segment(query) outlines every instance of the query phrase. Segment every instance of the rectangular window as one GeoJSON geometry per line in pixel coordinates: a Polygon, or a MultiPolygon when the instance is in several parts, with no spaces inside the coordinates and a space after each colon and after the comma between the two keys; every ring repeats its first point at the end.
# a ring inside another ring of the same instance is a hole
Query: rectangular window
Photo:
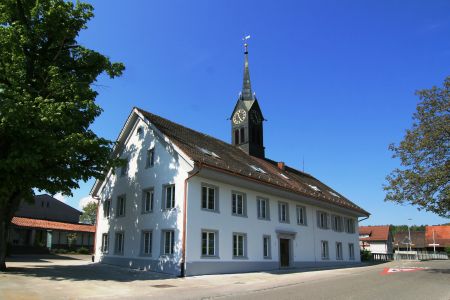
{"type": "Polygon", "coordinates": [[[154,166],[155,153],[155,149],[154,148],[150,148],[152,149],[147,150],[146,167],[146,168],[150,168],[150,167],[154,166]]]}
{"type": "Polygon", "coordinates": [[[297,213],[297,224],[302,225],[307,225],[306,218],[306,208],[303,206],[298,206],[296,207],[297,213]]]}
{"type": "Polygon", "coordinates": [[[102,234],[102,238],[101,251],[103,253],[108,253],[109,246],[109,242],[108,235],[109,234],[106,233],[102,234]]]}
{"type": "Polygon", "coordinates": [[[261,198],[257,198],[257,215],[258,219],[270,220],[269,211],[269,200],[267,199],[261,198]]]}
{"type": "Polygon", "coordinates": [[[271,241],[270,243],[271,237],[269,235],[265,235],[264,237],[263,235],[263,256],[266,260],[267,259],[271,257],[271,241]]]}
{"type": "Polygon", "coordinates": [[[329,228],[328,221],[328,214],[324,212],[320,211],[318,211],[317,214],[317,219],[318,227],[322,229],[327,229],[329,228]]]}
{"type": "Polygon", "coordinates": [[[152,231],[148,230],[146,230],[142,232],[142,255],[146,255],[150,256],[152,253],[152,231]]]}
{"type": "Polygon", "coordinates": [[[345,228],[347,233],[355,233],[355,224],[354,219],[348,218],[346,218],[345,221],[346,228],[345,228]]]}
{"type": "Polygon", "coordinates": [[[142,208],[142,213],[148,213],[153,211],[154,195],[154,190],[152,189],[148,189],[143,191],[142,208]]]}
{"type": "Polygon", "coordinates": [[[120,175],[121,177],[125,176],[128,170],[128,166],[129,162],[127,158],[124,159],[126,160],[124,165],[120,168],[120,175]]]}
{"type": "Polygon", "coordinates": [[[202,231],[202,246],[201,244],[202,250],[202,256],[216,256],[216,232],[212,231],[202,231]]]}
{"type": "Polygon", "coordinates": [[[165,255],[172,255],[174,252],[174,231],[172,230],[168,230],[170,231],[163,231],[163,246],[164,244],[163,253],[165,255]]]}
{"type": "Polygon", "coordinates": [[[126,205],[126,199],[124,195],[122,196],[118,196],[117,199],[117,216],[120,217],[125,215],[126,205]]]}
{"type": "Polygon", "coordinates": [[[279,202],[278,206],[279,210],[279,221],[283,223],[289,223],[289,209],[288,203],[284,202],[279,202]]]}
{"type": "Polygon", "coordinates": [[[341,242],[337,242],[336,245],[336,258],[337,260],[341,260],[343,259],[342,250],[342,244],[341,242]]]}
{"type": "Polygon", "coordinates": [[[163,189],[165,190],[164,195],[164,209],[171,209],[175,207],[175,185],[168,185],[163,189]]]}
{"type": "Polygon", "coordinates": [[[240,257],[245,257],[245,241],[246,237],[245,234],[234,233],[233,236],[233,257],[237,258],[240,257]]]}
{"type": "Polygon", "coordinates": [[[242,216],[246,216],[246,210],[245,195],[241,193],[237,192],[233,192],[232,195],[232,213],[233,215],[242,216]]]}
{"type": "Polygon", "coordinates": [[[109,218],[110,216],[110,212],[111,200],[109,199],[107,200],[105,200],[103,206],[103,214],[104,218],[109,218]]]}
{"type": "Polygon", "coordinates": [[[211,186],[202,185],[202,191],[201,208],[207,210],[217,211],[218,210],[218,206],[216,202],[216,197],[218,196],[216,192],[216,188],[211,186]]]}
{"type": "Polygon", "coordinates": [[[343,230],[343,225],[342,218],[341,216],[333,215],[332,216],[332,229],[337,232],[342,232],[343,230]]]}
{"type": "Polygon", "coordinates": [[[355,259],[354,252],[354,245],[353,243],[349,243],[348,245],[349,251],[349,258],[350,260],[354,260],[355,259]]]}
{"type": "Polygon", "coordinates": [[[324,259],[329,259],[329,252],[328,245],[328,241],[321,241],[321,258],[324,259]]]}
{"type": "Polygon", "coordinates": [[[122,232],[118,233],[116,233],[115,238],[115,254],[123,254],[124,250],[124,233],[122,232]]]}

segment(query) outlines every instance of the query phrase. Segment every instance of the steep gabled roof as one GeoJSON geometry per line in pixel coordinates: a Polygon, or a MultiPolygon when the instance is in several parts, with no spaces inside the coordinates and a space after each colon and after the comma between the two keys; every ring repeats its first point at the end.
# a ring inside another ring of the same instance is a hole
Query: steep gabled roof
{"type": "Polygon", "coordinates": [[[361,242],[362,241],[388,241],[390,229],[390,225],[386,225],[382,226],[360,226],[359,229],[359,235],[368,235],[368,237],[360,237],[361,242]]]}
{"type": "Polygon", "coordinates": [[[135,109],[158,129],[158,130],[167,137],[197,164],[211,167],[217,170],[246,177],[274,187],[289,191],[322,202],[339,206],[350,210],[361,216],[369,216],[369,213],[323,183],[312,176],[308,174],[287,166],[282,170],[277,166],[277,162],[269,159],[263,159],[248,155],[239,148],[228,143],[178,124],[148,112],[139,108],[135,109]]]}

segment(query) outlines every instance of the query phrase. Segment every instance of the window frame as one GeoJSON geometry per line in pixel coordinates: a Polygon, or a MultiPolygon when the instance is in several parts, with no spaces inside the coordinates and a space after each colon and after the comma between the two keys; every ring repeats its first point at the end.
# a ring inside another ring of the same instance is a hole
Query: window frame
{"type": "Polygon", "coordinates": [[[247,259],[247,235],[246,233],[238,232],[233,232],[232,235],[232,258],[235,259],[247,259]],[[242,237],[242,255],[239,255],[240,252],[238,248],[239,246],[239,241],[234,237],[239,238],[237,237],[242,237]],[[236,248],[235,246],[235,242],[237,241],[236,248]],[[236,249],[237,251],[234,250],[236,249]]]}
{"type": "Polygon", "coordinates": [[[126,194],[122,194],[117,196],[117,212],[116,216],[119,217],[125,217],[126,213],[126,194]],[[121,203],[120,199],[123,199],[123,205],[121,205],[121,203]],[[122,208],[121,210],[122,206],[123,207],[123,211],[122,212],[122,208]]]}
{"type": "Polygon", "coordinates": [[[148,188],[142,190],[142,201],[141,205],[142,205],[141,209],[141,213],[144,214],[148,214],[153,212],[154,208],[154,204],[155,194],[153,186],[148,188]],[[147,209],[147,193],[151,193],[150,203],[150,207],[151,208],[147,209]]]}
{"type": "Polygon", "coordinates": [[[302,205],[296,205],[296,209],[297,225],[307,226],[307,218],[306,207],[302,205]],[[300,215],[302,216],[303,222],[300,222],[300,215]],[[299,212],[300,208],[302,210],[301,215],[299,212]]]}
{"type": "Polygon", "coordinates": [[[200,204],[201,210],[207,211],[210,212],[215,212],[219,213],[219,189],[217,186],[205,183],[201,183],[201,195],[200,204]],[[209,204],[209,200],[210,190],[214,190],[214,199],[213,204],[214,202],[214,209],[208,208],[209,204]],[[204,193],[203,195],[203,190],[205,187],[207,192],[206,197],[206,207],[203,206],[204,198],[203,200],[204,193]]]}
{"type": "Polygon", "coordinates": [[[116,255],[124,255],[124,244],[125,238],[124,231],[117,231],[119,232],[115,232],[115,236],[114,253],[116,255]],[[121,240],[119,241],[122,243],[118,243],[118,237],[121,236],[121,240]],[[121,247],[118,247],[119,246],[121,247]]]}
{"type": "Polygon", "coordinates": [[[101,253],[106,254],[109,252],[109,234],[107,233],[103,233],[102,236],[101,249],[101,253]]]}
{"type": "Polygon", "coordinates": [[[342,242],[336,242],[336,260],[343,260],[343,251],[342,242]]]}
{"type": "Polygon", "coordinates": [[[329,260],[329,246],[328,241],[325,240],[321,240],[321,259],[324,260],[329,260]]]}
{"type": "Polygon", "coordinates": [[[331,226],[333,231],[338,232],[342,232],[344,231],[343,228],[344,227],[343,220],[342,216],[336,215],[331,215],[331,226]],[[340,220],[337,222],[336,224],[336,220],[340,220]]]}
{"type": "Polygon", "coordinates": [[[151,257],[153,253],[153,230],[149,229],[143,229],[141,235],[141,248],[140,255],[142,256],[146,256],[151,257]],[[148,246],[149,250],[148,254],[145,250],[146,246],[146,239],[145,235],[148,234],[149,236],[149,244],[148,246]]]}
{"type": "Polygon", "coordinates": [[[107,199],[103,202],[103,218],[108,219],[111,217],[111,198],[107,199]],[[105,204],[108,203],[107,205],[105,204]]]}
{"type": "Polygon", "coordinates": [[[263,235],[263,258],[266,259],[271,259],[272,257],[271,236],[269,235],[263,235]],[[267,245],[266,243],[267,240],[267,245]],[[267,250],[267,255],[266,253],[267,250]]]}
{"type": "Polygon", "coordinates": [[[233,216],[242,217],[247,217],[247,203],[246,194],[242,192],[236,191],[232,191],[231,194],[231,212],[233,216]],[[242,196],[242,212],[240,215],[238,212],[238,195],[242,196]],[[236,207],[236,212],[234,212],[234,207],[236,207]],[[234,200],[234,196],[236,195],[236,197],[234,200]],[[235,203],[236,201],[236,205],[235,203]]]}
{"type": "Polygon", "coordinates": [[[355,260],[355,254],[354,247],[354,243],[348,243],[349,255],[349,260],[355,260]]]}
{"type": "Polygon", "coordinates": [[[126,157],[122,159],[126,160],[125,164],[124,165],[120,167],[120,177],[125,177],[128,171],[129,165],[129,159],[130,158],[126,157]]]}
{"type": "Polygon", "coordinates": [[[330,228],[329,225],[329,213],[328,213],[324,211],[319,211],[321,210],[317,211],[317,222],[318,228],[322,229],[327,230],[330,228]],[[323,219],[325,222],[325,224],[322,223],[323,219]],[[324,216],[324,218],[321,217],[324,216]]]}
{"type": "Polygon", "coordinates": [[[356,232],[356,228],[355,221],[353,218],[347,218],[349,217],[343,219],[345,219],[345,232],[350,234],[354,234],[356,232]],[[350,226],[350,222],[351,224],[353,226],[350,226]]]}
{"type": "Polygon", "coordinates": [[[219,234],[218,230],[204,229],[201,230],[200,243],[201,243],[200,248],[200,252],[201,258],[219,258],[219,249],[218,245],[219,241],[219,234]],[[213,250],[213,254],[210,254],[209,251],[210,234],[214,234],[214,239],[213,246],[214,246],[213,250]],[[204,234],[206,234],[206,255],[203,251],[204,248],[203,245],[204,238],[203,237],[204,234]]]}
{"type": "Polygon", "coordinates": [[[150,168],[154,166],[155,160],[155,147],[152,147],[148,149],[147,150],[146,156],[147,154],[145,168],[150,168]]]}
{"type": "Polygon", "coordinates": [[[162,230],[161,231],[161,256],[174,256],[175,252],[175,230],[173,229],[164,229],[162,230]],[[167,233],[171,233],[171,235],[169,245],[169,252],[166,252],[166,240],[167,242],[166,235],[167,233]]]}
{"type": "Polygon", "coordinates": [[[278,210],[279,222],[281,223],[285,223],[289,224],[290,223],[289,208],[289,203],[284,201],[279,201],[278,204],[278,210]],[[282,207],[285,206],[285,220],[282,219],[282,207]]]}
{"type": "Polygon", "coordinates": [[[164,185],[163,186],[163,191],[162,195],[163,199],[162,204],[162,210],[171,210],[177,208],[175,207],[176,199],[176,193],[175,184],[166,184],[164,185]],[[168,188],[172,189],[171,193],[171,197],[170,201],[173,206],[168,207],[167,204],[167,190],[168,188]]]}
{"type": "Polygon", "coordinates": [[[257,204],[257,218],[260,220],[265,220],[270,221],[270,200],[267,198],[261,197],[257,197],[256,206],[257,204]],[[261,212],[260,205],[263,201],[265,204],[265,208],[264,213],[265,211],[265,215],[263,218],[260,213],[261,212]]]}

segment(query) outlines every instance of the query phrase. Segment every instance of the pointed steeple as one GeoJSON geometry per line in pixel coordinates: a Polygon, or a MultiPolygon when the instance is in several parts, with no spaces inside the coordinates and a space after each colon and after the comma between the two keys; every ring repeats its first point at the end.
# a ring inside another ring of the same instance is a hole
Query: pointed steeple
{"type": "Polygon", "coordinates": [[[244,68],[243,85],[240,100],[254,100],[254,97],[252,91],[250,77],[249,71],[248,54],[248,45],[246,42],[244,45],[245,51],[244,53],[245,57],[244,68]]]}

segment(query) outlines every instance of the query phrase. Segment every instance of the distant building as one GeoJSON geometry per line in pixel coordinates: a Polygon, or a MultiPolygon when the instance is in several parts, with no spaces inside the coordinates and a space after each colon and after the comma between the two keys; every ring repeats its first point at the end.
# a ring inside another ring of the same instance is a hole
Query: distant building
{"type": "Polygon", "coordinates": [[[47,194],[35,196],[34,203],[22,203],[14,216],[8,237],[8,241],[12,246],[13,253],[29,253],[38,251],[47,248],[69,248],[69,235],[75,233],[73,244],[74,248],[84,247],[92,250],[94,241],[95,229],[94,225],[79,224],[79,219],[81,212],[47,194]]]}
{"type": "Polygon", "coordinates": [[[392,244],[393,240],[389,224],[384,226],[359,226],[359,232],[360,248],[363,250],[368,250],[373,253],[384,254],[393,254],[392,244]]]}
{"type": "Polygon", "coordinates": [[[425,231],[425,236],[426,246],[429,251],[433,251],[435,247],[436,251],[444,251],[445,248],[450,247],[450,225],[442,225],[440,226],[426,226],[425,231]]]}
{"type": "Polygon", "coordinates": [[[422,252],[426,251],[427,246],[425,238],[425,231],[410,231],[410,233],[407,231],[403,231],[394,233],[394,243],[393,241],[395,251],[405,251],[409,250],[409,233],[411,238],[411,250],[414,251],[422,252]]]}

